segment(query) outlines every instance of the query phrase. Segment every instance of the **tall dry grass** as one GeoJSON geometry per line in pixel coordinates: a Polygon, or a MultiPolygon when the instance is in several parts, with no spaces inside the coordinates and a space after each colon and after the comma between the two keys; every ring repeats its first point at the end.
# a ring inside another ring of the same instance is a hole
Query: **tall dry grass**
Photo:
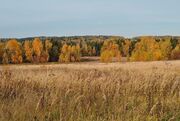
{"type": "Polygon", "coordinates": [[[100,68],[102,67],[94,68],[83,68],[83,66],[79,68],[71,66],[71,68],[61,67],[63,68],[53,68],[47,69],[46,67],[42,67],[39,69],[18,71],[16,70],[0,70],[0,120],[3,121],[73,121],[180,121],[180,73],[175,71],[169,67],[169,69],[153,67],[146,70],[134,69],[126,69],[118,67],[100,68]]]}

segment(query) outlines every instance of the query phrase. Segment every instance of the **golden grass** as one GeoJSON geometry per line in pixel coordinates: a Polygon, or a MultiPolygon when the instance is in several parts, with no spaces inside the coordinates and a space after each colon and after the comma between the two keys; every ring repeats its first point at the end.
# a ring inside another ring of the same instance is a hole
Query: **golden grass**
{"type": "Polygon", "coordinates": [[[143,62],[121,63],[112,63],[108,64],[98,63],[64,64],[36,65],[22,65],[0,66],[0,121],[60,121],[58,120],[65,121],[154,121],[158,120],[167,121],[171,120],[180,121],[180,61],[168,61],[166,62],[143,62]]]}

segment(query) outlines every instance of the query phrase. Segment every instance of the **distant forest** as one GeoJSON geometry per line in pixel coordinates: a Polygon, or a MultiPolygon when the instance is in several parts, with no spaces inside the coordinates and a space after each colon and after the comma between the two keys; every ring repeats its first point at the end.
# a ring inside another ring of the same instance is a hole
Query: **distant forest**
{"type": "Polygon", "coordinates": [[[144,36],[131,38],[127,38],[119,36],[74,36],[70,37],[34,37],[18,39],[14,38],[4,39],[0,39],[0,63],[7,64],[12,63],[16,64],[21,63],[34,63],[57,62],[77,62],[81,61],[81,57],[86,56],[100,56],[100,60],[103,62],[112,62],[113,58],[120,62],[122,57],[126,57],[128,61],[146,61],[163,60],[180,59],[180,36],[144,36]]]}

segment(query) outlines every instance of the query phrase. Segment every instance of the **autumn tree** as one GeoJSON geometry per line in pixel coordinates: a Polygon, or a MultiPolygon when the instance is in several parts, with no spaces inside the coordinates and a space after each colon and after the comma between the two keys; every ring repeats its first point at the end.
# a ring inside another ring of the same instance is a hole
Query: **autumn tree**
{"type": "Polygon", "coordinates": [[[33,61],[36,62],[40,62],[40,58],[43,50],[43,45],[40,39],[39,38],[35,38],[32,43],[33,51],[33,61]]]}
{"type": "Polygon", "coordinates": [[[71,45],[64,44],[61,50],[60,56],[59,57],[59,61],[62,62],[75,62],[80,61],[81,54],[80,49],[80,48],[79,44],[71,46],[71,45]]]}
{"type": "Polygon", "coordinates": [[[3,42],[0,42],[0,63],[2,63],[4,51],[5,45],[3,42]]]}
{"type": "Polygon", "coordinates": [[[33,58],[33,50],[32,45],[30,41],[26,40],[24,43],[24,50],[26,59],[27,60],[25,61],[32,62],[33,58]]]}
{"type": "Polygon", "coordinates": [[[126,39],[123,44],[122,46],[123,50],[123,54],[125,57],[129,57],[130,52],[130,48],[132,44],[130,40],[128,39],[126,39]]]}
{"type": "Polygon", "coordinates": [[[92,49],[92,55],[95,56],[96,56],[96,48],[94,46],[92,49]]]}
{"type": "Polygon", "coordinates": [[[92,56],[92,48],[89,44],[88,47],[88,54],[87,52],[88,56],[92,56]]]}
{"type": "Polygon", "coordinates": [[[89,45],[88,48],[88,56],[95,56],[96,54],[96,48],[93,46],[89,45]]]}
{"type": "Polygon", "coordinates": [[[80,61],[81,57],[81,52],[80,45],[78,43],[75,47],[75,44],[74,47],[73,51],[70,52],[74,54],[74,56],[76,62],[80,61]]]}
{"type": "Polygon", "coordinates": [[[158,60],[162,60],[163,56],[161,51],[159,43],[157,42],[156,41],[153,37],[141,37],[139,42],[137,44],[136,42],[135,48],[132,53],[132,55],[130,59],[133,61],[147,61],[158,60]]]}
{"type": "Polygon", "coordinates": [[[49,53],[50,57],[50,60],[51,62],[58,61],[59,57],[59,46],[57,44],[53,44],[52,48],[49,53]]]}
{"type": "Polygon", "coordinates": [[[82,49],[81,47],[82,54],[83,56],[87,56],[88,54],[88,46],[86,42],[82,42],[82,49]]]}
{"type": "Polygon", "coordinates": [[[171,43],[171,39],[170,38],[166,38],[168,39],[162,40],[159,42],[160,48],[162,55],[162,59],[165,60],[166,60],[170,59],[171,55],[172,48],[171,43]]]}
{"type": "Polygon", "coordinates": [[[121,57],[121,52],[120,54],[118,43],[117,45],[114,41],[108,40],[106,41],[105,41],[102,48],[101,49],[101,55],[100,60],[103,62],[112,62],[114,57],[115,59],[116,57],[116,60],[120,61],[121,57]]]}
{"type": "Polygon", "coordinates": [[[40,58],[40,62],[44,63],[42,62],[48,62],[49,58],[49,54],[51,49],[52,49],[52,42],[51,44],[50,40],[46,39],[44,43],[44,49],[42,51],[40,58]]]}
{"type": "Polygon", "coordinates": [[[180,44],[179,42],[173,50],[172,49],[171,55],[171,59],[180,59],[180,44]]]}
{"type": "Polygon", "coordinates": [[[7,50],[5,50],[3,54],[3,56],[2,63],[5,64],[9,64],[10,62],[10,54],[9,56],[7,50]]]}
{"type": "Polygon", "coordinates": [[[60,51],[59,61],[62,62],[70,62],[70,53],[69,49],[70,49],[67,44],[64,44],[62,47],[61,51],[60,49],[61,53],[60,51]]]}
{"type": "Polygon", "coordinates": [[[17,64],[18,63],[22,63],[23,59],[22,57],[22,53],[21,46],[19,42],[16,41],[18,40],[13,39],[11,40],[9,40],[6,45],[5,49],[6,49],[3,58],[4,56],[4,62],[7,62],[8,60],[8,62],[17,64]]]}
{"type": "Polygon", "coordinates": [[[51,51],[52,45],[52,44],[50,40],[46,39],[45,42],[45,52],[48,53],[49,53],[50,49],[51,51]]]}
{"type": "Polygon", "coordinates": [[[70,62],[75,62],[76,60],[76,49],[75,45],[71,46],[73,47],[69,46],[71,50],[70,51],[70,62]]]}

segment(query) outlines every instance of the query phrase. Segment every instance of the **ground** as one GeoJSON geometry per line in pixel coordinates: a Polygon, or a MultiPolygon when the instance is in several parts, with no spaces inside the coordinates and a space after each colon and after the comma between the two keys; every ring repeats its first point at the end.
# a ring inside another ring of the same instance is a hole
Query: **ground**
{"type": "Polygon", "coordinates": [[[51,121],[108,121],[128,121],[132,120],[137,121],[156,121],[161,120],[165,121],[172,120],[180,120],[180,61],[164,61],[142,62],[124,62],[104,63],[100,63],[97,58],[84,58],[84,60],[91,60],[77,63],[60,64],[58,63],[36,64],[4,65],[0,67],[0,121],[16,121],[14,120],[22,121],[27,120],[42,121],[46,120],[51,121]]]}
{"type": "Polygon", "coordinates": [[[80,70],[91,70],[95,69],[100,70],[112,70],[119,69],[135,71],[142,72],[157,70],[169,71],[179,73],[180,75],[180,60],[174,61],[162,61],[142,62],[121,62],[107,63],[103,63],[99,62],[97,57],[92,57],[94,58],[87,58],[89,61],[73,63],[56,63],[36,64],[28,64],[12,65],[8,65],[0,66],[0,71],[3,70],[8,70],[12,72],[14,78],[20,78],[18,79],[25,78],[31,78],[32,81],[35,77],[36,80],[43,80],[43,79],[47,80],[53,78],[57,78],[60,76],[60,72],[63,70],[69,70],[73,71],[80,70]]]}

